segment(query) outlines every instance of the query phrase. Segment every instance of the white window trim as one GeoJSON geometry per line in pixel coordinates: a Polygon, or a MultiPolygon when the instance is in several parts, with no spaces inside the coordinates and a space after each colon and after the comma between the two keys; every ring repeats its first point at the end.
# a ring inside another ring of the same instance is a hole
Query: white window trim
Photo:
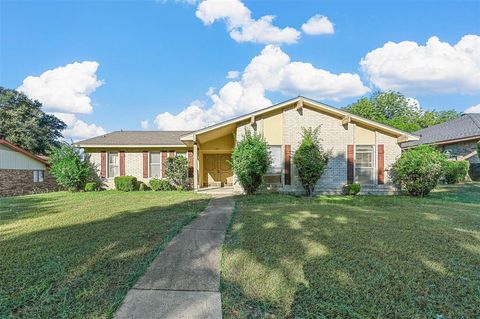
{"type": "MultiPolygon", "coordinates": [[[[163,151],[159,150],[161,151],[149,151],[148,154],[148,175],[150,179],[153,178],[157,178],[152,176],[151,167],[151,153],[159,153],[159,157],[160,159],[159,163],[160,173],[158,178],[161,179],[163,178],[163,173],[164,175],[162,163],[163,162],[162,153],[163,151]]],[[[167,153],[167,158],[168,156],[168,151],[167,153]]]]}
{"type": "Polygon", "coordinates": [[[45,176],[45,171],[43,170],[34,170],[32,171],[33,177],[33,182],[36,183],[40,183],[44,182],[45,176]],[[35,177],[35,172],[37,176],[37,178],[35,178],[35,177]],[[41,178],[40,180],[40,176],[41,174],[41,178]]]}
{"type": "Polygon", "coordinates": [[[119,173],[120,167],[120,152],[117,151],[117,152],[112,151],[107,153],[107,177],[111,179],[116,178],[114,177],[120,176],[120,171],[119,173]],[[117,154],[117,169],[118,175],[116,176],[111,176],[110,173],[110,164],[111,166],[110,159],[110,154],[117,154]]]}
{"type": "Polygon", "coordinates": [[[356,180],[357,174],[356,175],[357,163],[357,146],[373,146],[372,165],[373,175],[373,179],[372,177],[373,183],[371,184],[363,184],[366,185],[376,185],[378,184],[377,167],[377,146],[374,144],[355,144],[354,147],[354,166],[353,170],[354,176],[354,181],[356,184],[356,180]]]}

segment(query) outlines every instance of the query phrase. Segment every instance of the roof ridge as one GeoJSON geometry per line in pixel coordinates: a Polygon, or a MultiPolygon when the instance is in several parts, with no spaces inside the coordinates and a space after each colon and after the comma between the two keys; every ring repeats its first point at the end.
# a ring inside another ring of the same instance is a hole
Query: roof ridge
{"type": "MultiPolygon", "coordinates": [[[[471,113],[467,113],[467,114],[478,128],[480,129],[480,120],[477,120],[474,115],[474,114],[471,113]]],[[[480,118],[480,113],[479,116],[480,118]]]]}

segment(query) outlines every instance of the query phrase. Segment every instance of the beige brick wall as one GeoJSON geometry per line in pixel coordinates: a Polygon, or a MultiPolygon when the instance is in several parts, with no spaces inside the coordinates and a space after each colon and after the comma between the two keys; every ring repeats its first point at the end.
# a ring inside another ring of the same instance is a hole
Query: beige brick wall
{"type": "MultiPolygon", "coordinates": [[[[302,136],[302,127],[316,127],[320,125],[320,135],[322,145],[325,151],[330,151],[332,156],[329,162],[326,170],[318,182],[316,188],[316,193],[337,194],[342,192],[342,188],[347,182],[347,160],[346,153],[348,144],[354,144],[355,128],[355,124],[351,123],[344,125],[341,124],[341,119],[332,116],[326,113],[322,113],[308,108],[304,108],[299,111],[292,108],[283,110],[283,144],[291,144],[292,154],[298,149],[302,136]]],[[[376,144],[384,144],[385,150],[384,160],[385,168],[385,185],[365,185],[361,192],[365,194],[392,194],[397,192],[396,188],[392,185],[389,173],[390,168],[401,153],[401,149],[397,142],[396,138],[380,132],[375,132],[375,136],[376,144]]],[[[301,193],[304,191],[299,179],[297,170],[292,159],[292,168],[291,185],[286,185],[279,190],[284,192],[301,193]]],[[[249,123],[244,123],[237,127],[237,141],[242,138],[245,128],[253,129],[249,123]]],[[[262,123],[257,121],[257,132],[261,133],[263,128],[262,123]]],[[[237,190],[242,190],[238,183],[234,185],[237,190]]]]}

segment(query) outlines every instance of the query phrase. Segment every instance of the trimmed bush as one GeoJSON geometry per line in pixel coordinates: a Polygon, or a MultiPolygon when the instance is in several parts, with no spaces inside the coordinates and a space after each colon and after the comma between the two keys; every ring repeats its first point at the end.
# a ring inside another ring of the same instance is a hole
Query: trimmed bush
{"type": "Polygon", "coordinates": [[[358,194],[361,190],[361,185],[358,183],[352,183],[354,184],[350,184],[344,185],[343,190],[344,194],[347,195],[351,195],[353,196],[358,194]]]}
{"type": "Polygon", "coordinates": [[[154,191],[169,191],[174,189],[174,188],[167,179],[151,179],[149,182],[150,188],[154,191]]]}
{"type": "Polygon", "coordinates": [[[423,145],[416,148],[403,152],[398,160],[393,165],[391,173],[394,182],[398,184],[410,194],[410,195],[423,197],[427,195],[437,186],[439,178],[442,176],[444,164],[446,159],[442,153],[432,146],[423,145]]]}
{"type": "Polygon", "coordinates": [[[84,188],[85,192],[90,192],[97,191],[98,189],[98,184],[95,182],[89,182],[87,183],[86,183],[84,188]]]}
{"type": "Polygon", "coordinates": [[[114,178],[114,182],[116,190],[128,192],[129,191],[136,191],[137,181],[136,177],[130,176],[118,176],[114,178]]]}
{"type": "Polygon", "coordinates": [[[246,130],[243,139],[237,144],[232,153],[232,159],[231,164],[234,172],[238,179],[238,181],[247,194],[253,194],[262,183],[262,177],[267,171],[271,163],[271,159],[270,157],[267,143],[263,136],[251,133],[249,130],[246,130]]]}
{"type": "Polygon", "coordinates": [[[308,196],[313,196],[315,185],[324,172],[329,160],[330,154],[323,151],[320,143],[319,132],[319,127],[315,128],[302,128],[302,141],[298,149],[293,156],[293,162],[297,168],[301,182],[308,196]]]}
{"type": "Polygon", "coordinates": [[[171,157],[167,158],[166,172],[166,177],[171,185],[178,190],[186,190],[190,188],[190,185],[188,177],[188,161],[186,157],[180,156],[171,157]]]}
{"type": "Polygon", "coordinates": [[[469,162],[464,160],[460,161],[448,160],[444,163],[443,171],[443,175],[447,184],[454,184],[464,180],[468,172],[469,168],[469,162]]]}

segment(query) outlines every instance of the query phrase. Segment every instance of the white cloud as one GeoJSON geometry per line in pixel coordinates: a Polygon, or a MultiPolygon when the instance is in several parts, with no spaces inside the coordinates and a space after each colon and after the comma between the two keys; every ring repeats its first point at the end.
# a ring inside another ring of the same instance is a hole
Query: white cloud
{"type": "Polygon", "coordinates": [[[217,20],[224,20],[231,38],[238,42],[249,42],[271,44],[296,43],[300,36],[300,32],[294,28],[288,27],[281,29],[272,24],[275,17],[271,15],[264,16],[257,20],[253,19],[251,15],[251,11],[239,0],[205,0],[200,3],[197,8],[196,15],[204,24],[209,25],[213,23],[217,20]]]}
{"type": "Polygon", "coordinates": [[[466,113],[480,113],[480,104],[478,104],[473,106],[472,106],[466,109],[465,112],[466,113]]]}
{"type": "Polygon", "coordinates": [[[87,114],[91,113],[93,109],[89,95],[95,91],[103,82],[97,79],[96,72],[99,65],[96,61],[86,61],[82,62],[77,62],[46,71],[39,76],[29,76],[23,80],[23,84],[16,89],[25,93],[29,98],[37,100],[41,102],[46,110],[76,113],[83,113],[87,114]]]}
{"type": "Polygon", "coordinates": [[[235,79],[239,77],[240,73],[239,71],[233,71],[233,70],[228,72],[226,78],[229,79],[235,79]]]}
{"type": "Polygon", "coordinates": [[[143,120],[142,122],[141,120],[141,125],[142,129],[146,130],[147,129],[150,127],[149,121],[147,120],[143,120]]]}
{"type": "Polygon", "coordinates": [[[205,93],[206,96],[210,96],[214,94],[216,88],[214,87],[209,87],[207,91],[205,93]]]}
{"type": "Polygon", "coordinates": [[[412,97],[407,97],[406,99],[408,107],[409,105],[410,109],[412,109],[420,111],[421,109],[419,100],[412,97]]]}
{"type": "Polygon", "coordinates": [[[334,26],[332,22],[328,19],[328,17],[318,14],[316,15],[311,17],[307,22],[303,24],[301,28],[304,33],[312,35],[329,34],[334,34],[334,26]]]}
{"type": "Polygon", "coordinates": [[[336,74],[317,68],[309,63],[291,61],[289,56],[277,46],[267,45],[259,55],[254,57],[244,70],[239,80],[227,82],[216,94],[210,94],[211,104],[208,108],[199,101],[195,101],[176,116],[168,112],[157,115],[155,122],[156,126],[160,129],[197,129],[242,114],[247,113],[272,104],[270,100],[265,96],[266,92],[280,92],[286,95],[307,95],[312,98],[338,100],[349,97],[360,96],[370,91],[364,86],[357,74],[346,73],[336,74]]]}
{"type": "Polygon", "coordinates": [[[389,42],[382,47],[369,52],[360,62],[361,67],[369,79],[374,85],[383,90],[395,90],[407,93],[419,93],[423,94],[440,93],[450,94],[455,93],[480,93],[480,36],[474,35],[465,35],[458,43],[452,46],[448,43],[440,41],[438,37],[431,37],[423,47],[415,42],[405,41],[399,43],[389,42]]]}
{"type": "Polygon", "coordinates": [[[83,121],[78,119],[75,114],[67,113],[54,112],[53,114],[67,124],[67,128],[62,132],[65,138],[72,139],[76,141],[93,137],[100,135],[106,134],[106,130],[102,127],[94,124],[89,124],[83,121]]]}

